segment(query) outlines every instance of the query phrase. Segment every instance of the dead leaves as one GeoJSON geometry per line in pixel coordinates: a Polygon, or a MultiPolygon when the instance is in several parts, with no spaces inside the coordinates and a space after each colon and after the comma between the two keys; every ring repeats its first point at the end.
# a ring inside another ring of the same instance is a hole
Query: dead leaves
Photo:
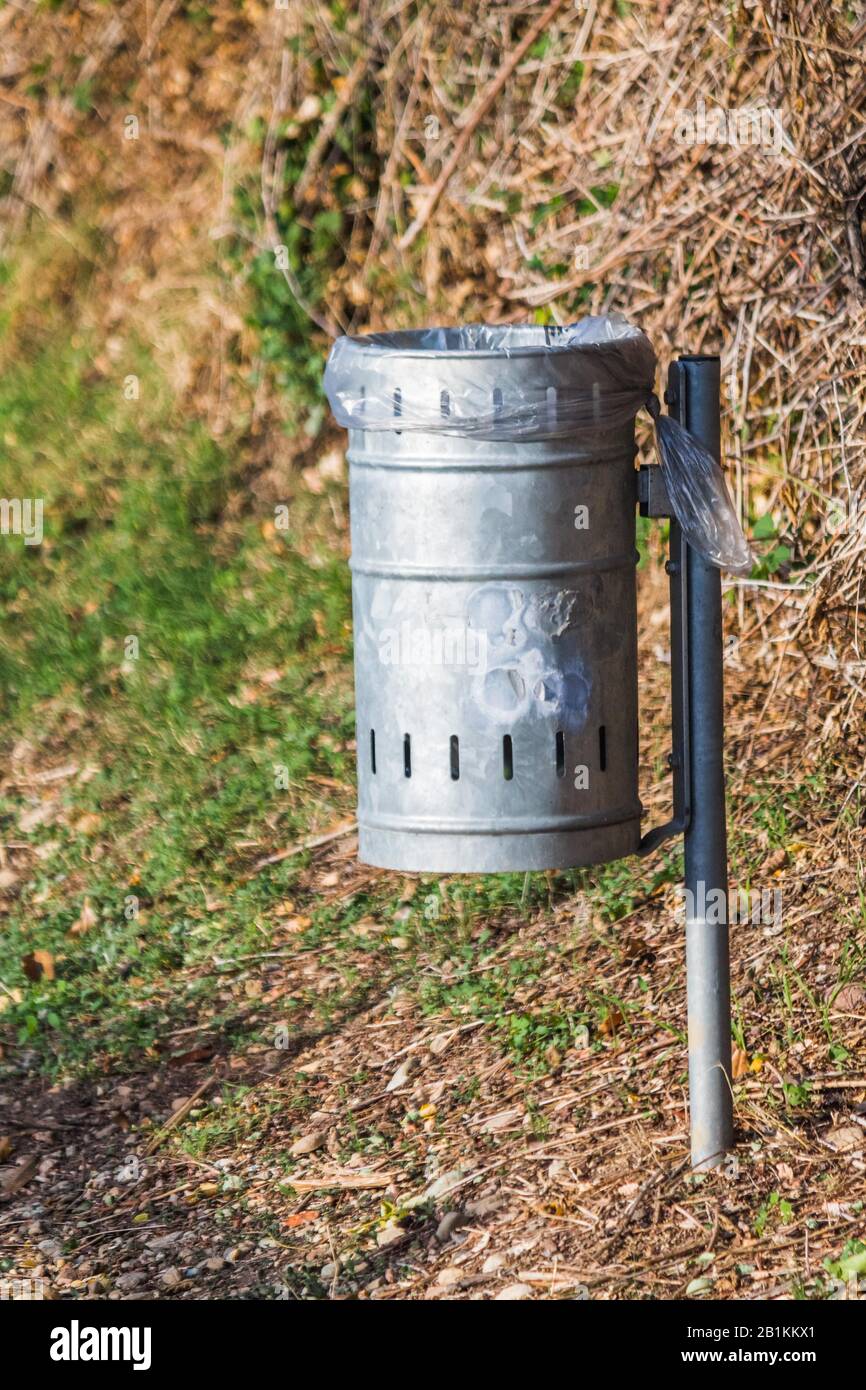
{"type": "Polygon", "coordinates": [[[864,1132],[857,1125],[837,1125],[826,1131],[821,1137],[823,1143],[837,1153],[850,1153],[862,1148],[865,1139],[864,1132]]]}
{"type": "Polygon", "coordinates": [[[861,985],[850,983],[842,986],[832,997],[830,1004],[832,1012],[837,1014],[866,1015],[866,989],[861,985]]]}
{"type": "Polygon", "coordinates": [[[319,1211],[311,1210],[306,1210],[291,1214],[284,1220],[285,1227],[289,1229],[294,1229],[318,1220],[320,1215],[319,1211]]]}

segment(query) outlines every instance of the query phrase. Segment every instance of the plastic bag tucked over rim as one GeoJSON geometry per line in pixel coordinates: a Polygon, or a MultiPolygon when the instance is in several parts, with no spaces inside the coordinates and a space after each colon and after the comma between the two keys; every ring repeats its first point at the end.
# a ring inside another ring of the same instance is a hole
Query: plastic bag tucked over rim
{"type": "Polygon", "coordinates": [[[640,408],[651,403],[660,462],[672,507],[689,544],[715,566],[746,575],[754,563],[719,466],[708,451],[673,419],[660,414],[653,396],[656,356],[647,335],[619,314],[588,317],[568,326],[472,325],[338,337],[326,365],[324,388],[337,423],[347,428],[368,431],[418,431],[506,441],[564,437],[580,433],[584,446],[633,420],[640,408]]]}
{"type": "Polygon", "coordinates": [[[325,371],[325,391],[337,422],[348,429],[435,432],[507,441],[565,436],[586,428],[613,428],[633,418],[652,387],[657,359],[646,335],[620,315],[587,317],[571,326],[475,325],[341,337],[334,342],[325,371]]]}

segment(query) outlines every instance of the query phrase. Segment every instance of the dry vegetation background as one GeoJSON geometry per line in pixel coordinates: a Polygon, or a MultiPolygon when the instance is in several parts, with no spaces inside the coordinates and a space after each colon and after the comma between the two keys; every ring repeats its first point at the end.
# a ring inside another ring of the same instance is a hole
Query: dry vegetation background
{"type": "MultiPolygon", "coordinates": [[[[0,17],[5,51],[0,109],[7,240],[42,222],[58,227],[95,276],[81,314],[96,323],[117,359],[124,335],[141,334],[168,368],[174,384],[217,431],[244,426],[257,441],[255,458],[277,473],[307,441],[285,440],[286,403],[261,365],[261,322],[250,311],[249,266],[286,241],[301,267],[286,276],[303,306],[269,356],[292,351],[318,363],[330,332],[469,318],[498,321],[624,310],[648,331],[663,365],[678,351],[721,351],[726,392],[726,454],[738,500],[749,521],[770,512],[787,551],[778,579],[806,571],[810,591],[749,595],[750,616],[739,606],[740,636],[772,624],[782,643],[751,645],[748,664],[815,690],[806,707],[813,728],[856,746],[862,663],[859,640],[863,527],[850,519],[862,502],[866,299],[863,17],[857,7],[826,3],[633,4],[483,5],[478,12],[444,4],[362,4],[344,11],[321,4],[183,4],[8,5],[0,17]],[[678,114],[700,104],[729,111],[767,107],[778,113],[782,148],[681,143],[678,114]],[[130,114],[141,123],[138,141],[123,138],[130,114]],[[246,257],[220,257],[226,243],[245,248],[246,257]],[[98,244],[75,234],[90,218],[98,244]]],[[[35,281],[46,296],[69,271],[56,247],[35,281]]],[[[17,303],[13,317],[39,308],[17,303]]]]}
{"type": "MultiPolygon", "coordinates": [[[[97,343],[92,381],[122,379],[134,344],[160,364],[181,407],[238,458],[224,519],[272,514],[273,503],[301,492],[331,496],[341,439],[328,425],[316,385],[331,332],[465,320],[558,322],[619,308],[648,331],[664,368],[677,351],[722,353],[728,476],[761,560],[752,579],[732,586],[728,612],[729,745],[736,832],[782,871],[793,933],[791,970],[808,984],[790,1012],[836,998],[862,874],[864,490],[866,16],[861,4],[588,0],[575,4],[267,3],[8,4],[0,13],[0,207],[9,278],[0,364],[21,357],[51,314],[97,343]],[[678,141],[679,112],[772,107],[783,134],[776,149],[678,141]],[[788,845],[778,852],[764,822],[751,824],[746,795],[758,774],[799,800],[788,845]],[[289,249],[285,273],[273,263],[276,245],[289,249]]],[[[303,1060],[316,1100],[312,1122],[271,1131],[273,1144],[303,1143],[277,1249],[250,1238],[255,1268],[236,1283],[237,1256],[165,1280],[137,1256],[138,1284],[99,1283],[108,1267],[130,1271],[128,1250],[59,1273],[58,1288],[92,1294],[155,1287],[158,1295],[269,1286],[287,1240],[294,1268],[315,1270],[331,1296],[573,1296],[577,1284],[600,1296],[791,1296],[862,1233],[862,1112],[864,992],[846,995],[843,1066],[816,1060],[820,1027],[803,1023],[798,1056],[773,1054],[766,1020],[742,1052],[738,1116],[749,1172],[739,1188],[684,1186],[685,1103],[669,1035],[636,1022],[621,1057],[607,1028],[608,1052],[553,1057],[535,1096],[546,1122],[528,1147],[526,1089],[475,1023],[422,1022],[404,997],[384,1020],[362,1016],[303,1060]],[[383,1156],[312,1204],[324,1147],[337,1164],[339,1116],[358,1112],[416,1145],[415,1205],[383,1156]],[[479,1078],[479,1090],[449,1101],[455,1028],[466,1028],[458,1070],[479,1078]],[[422,1160],[437,1111],[445,1128],[438,1191],[422,1160]],[[631,1124],[638,1094],[661,1096],[655,1127],[631,1124]],[[367,1054],[379,1082],[352,1101],[356,1059],[367,1054]],[[387,1089],[382,1085],[411,1057],[426,1059],[387,1089]],[[410,1119],[394,1117],[394,1093],[411,1096],[410,1119]],[[789,1089],[811,1077],[812,1110],[789,1089]],[[341,1241],[362,1251],[341,1266],[341,1241]],[[386,1191],[386,1217],[370,1215],[386,1191]],[[429,1229],[411,1211],[432,1210],[429,1229]]],[[[511,1004],[537,1011],[578,990],[599,953],[614,952],[610,991],[629,991],[642,961],[674,983],[654,986],[670,1029],[682,1024],[678,928],[659,912],[587,941],[562,964],[550,943],[571,941],[575,902],[556,903],[554,889],[523,931],[516,912],[499,951],[552,951],[555,961],[511,1004]]],[[[642,629],[648,719],[664,724],[664,583],[646,578],[642,629]]],[[[328,844],[305,882],[328,902],[358,888],[351,843],[328,844]]],[[[755,1019],[773,943],[750,938],[735,959],[735,985],[755,1019]]],[[[279,1077],[268,1113],[291,1112],[297,1081],[279,1077]]],[[[332,503],[336,547],[345,548],[343,500],[332,503]]],[[[256,1178],[248,1210],[232,1229],[256,1222],[256,1178]]],[[[657,811],[668,793],[662,782],[644,798],[657,811]]],[[[64,1197],[87,1182],[85,1159],[64,1197]]]]}

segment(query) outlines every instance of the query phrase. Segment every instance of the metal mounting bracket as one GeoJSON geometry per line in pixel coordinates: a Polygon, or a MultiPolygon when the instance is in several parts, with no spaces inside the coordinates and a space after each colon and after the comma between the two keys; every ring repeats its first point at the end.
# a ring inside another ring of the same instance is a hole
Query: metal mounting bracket
{"type": "Polygon", "coordinates": [[[673,775],[673,816],[666,822],[649,830],[640,841],[639,852],[642,856],[650,853],[667,840],[687,831],[691,816],[691,785],[689,743],[688,607],[686,547],[679,524],[674,517],[660,467],[656,465],[641,465],[638,474],[638,498],[641,515],[659,518],[670,518],[669,555],[666,568],[670,581],[671,671],[671,727],[672,749],[668,759],[673,775]]]}

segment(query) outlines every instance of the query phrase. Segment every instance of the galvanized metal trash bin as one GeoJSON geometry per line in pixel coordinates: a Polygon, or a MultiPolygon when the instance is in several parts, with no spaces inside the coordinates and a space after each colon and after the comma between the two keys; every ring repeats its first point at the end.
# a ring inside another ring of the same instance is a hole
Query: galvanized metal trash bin
{"type": "Polygon", "coordinates": [[[636,851],[639,843],[634,414],[606,425],[600,402],[617,381],[606,372],[604,351],[552,350],[549,329],[510,329],[507,356],[494,345],[468,349],[462,336],[431,349],[428,334],[389,334],[387,348],[361,339],[355,349],[360,390],[375,376],[377,398],[390,400],[394,418],[387,429],[351,428],[349,444],[359,803],[359,852],[363,861],[393,869],[457,872],[556,868],[604,862],[636,851]],[[399,422],[438,415],[444,425],[470,394],[474,421],[489,420],[489,430],[398,429],[399,422]],[[497,438],[497,408],[519,399],[526,416],[518,438],[497,438]],[[591,444],[573,426],[573,401],[584,395],[596,404],[591,444]]]}

